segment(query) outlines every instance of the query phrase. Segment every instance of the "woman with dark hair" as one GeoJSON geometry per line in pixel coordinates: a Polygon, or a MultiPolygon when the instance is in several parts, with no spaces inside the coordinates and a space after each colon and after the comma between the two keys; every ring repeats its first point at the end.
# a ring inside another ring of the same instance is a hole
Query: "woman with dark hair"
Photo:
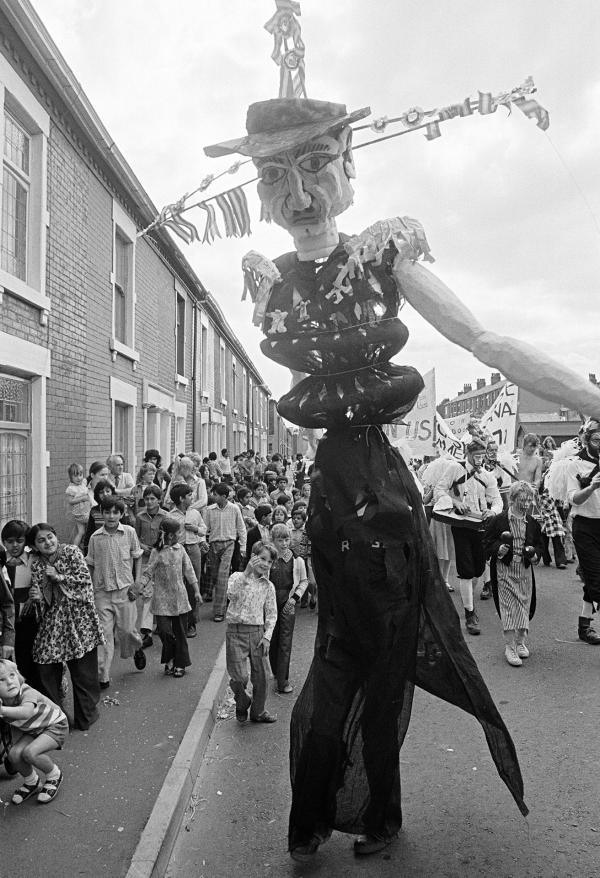
{"type": "Polygon", "coordinates": [[[89,468],[87,481],[88,490],[90,495],[90,499],[93,503],[93,493],[97,484],[100,479],[106,479],[110,476],[110,471],[105,461],[97,460],[92,463],[89,468]]]}
{"type": "Polygon", "coordinates": [[[72,683],[74,712],[72,726],[85,731],[98,719],[97,705],[100,698],[98,675],[97,647],[105,641],[96,611],[90,573],[80,550],[72,545],[60,544],[53,527],[47,523],[40,523],[33,526],[27,534],[27,542],[32,550],[30,601],[39,608],[41,620],[33,646],[33,659],[37,663],[44,688],[54,703],[60,703],[63,662],[68,665],[72,683]]]}

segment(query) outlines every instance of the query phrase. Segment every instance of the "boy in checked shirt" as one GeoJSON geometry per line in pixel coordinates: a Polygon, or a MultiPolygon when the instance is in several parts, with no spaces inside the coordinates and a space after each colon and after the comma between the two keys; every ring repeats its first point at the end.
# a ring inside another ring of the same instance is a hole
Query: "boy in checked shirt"
{"type": "Polygon", "coordinates": [[[229,578],[227,592],[229,602],[226,618],[227,623],[226,638],[226,664],[236,705],[236,719],[241,724],[246,723],[250,712],[250,721],[258,723],[274,723],[276,718],[265,710],[267,687],[267,670],[266,659],[269,653],[271,638],[277,618],[277,609],[275,589],[269,578],[270,566],[277,556],[276,548],[259,540],[253,547],[251,556],[244,571],[233,573],[229,578]],[[250,664],[250,678],[252,685],[252,697],[247,693],[248,673],[248,660],[250,664]]]}

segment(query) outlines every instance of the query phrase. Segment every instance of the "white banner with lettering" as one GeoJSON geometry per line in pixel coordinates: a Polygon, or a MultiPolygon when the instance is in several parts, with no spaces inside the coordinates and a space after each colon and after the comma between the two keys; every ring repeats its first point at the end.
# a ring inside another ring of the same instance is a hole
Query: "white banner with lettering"
{"type": "Polygon", "coordinates": [[[492,436],[497,442],[500,449],[512,453],[515,447],[516,437],[516,421],[518,401],[518,387],[511,382],[507,382],[491,407],[482,417],[479,425],[482,430],[492,436]]]}
{"type": "Polygon", "coordinates": [[[436,408],[435,375],[435,369],[431,369],[423,376],[424,386],[413,408],[403,419],[403,424],[398,427],[398,439],[402,442],[408,442],[413,456],[423,459],[425,455],[430,456],[435,456],[434,439],[436,408]]]}
{"type": "Polygon", "coordinates": [[[449,455],[458,459],[464,459],[464,449],[463,442],[455,436],[442,416],[436,413],[435,422],[435,447],[440,456],[449,455]]]}

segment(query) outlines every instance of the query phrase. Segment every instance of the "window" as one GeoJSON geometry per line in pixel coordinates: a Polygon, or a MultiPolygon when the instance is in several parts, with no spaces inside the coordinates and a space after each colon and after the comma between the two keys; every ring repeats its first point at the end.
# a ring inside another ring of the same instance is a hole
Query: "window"
{"type": "Polygon", "coordinates": [[[50,309],[50,301],[45,294],[46,235],[48,220],[46,205],[46,163],[49,116],[6,60],[0,54],[0,132],[2,197],[0,208],[0,284],[8,293],[30,303],[45,313],[50,309]]]}
{"type": "Polygon", "coordinates": [[[30,382],[0,374],[0,526],[12,518],[30,521],[29,491],[30,475],[30,441],[31,437],[30,402],[30,382]]]}
{"type": "Polygon", "coordinates": [[[237,365],[235,359],[232,362],[232,377],[231,398],[232,411],[237,412],[237,394],[238,390],[237,371],[237,365]]]}
{"type": "Polygon", "coordinates": [[[175,454],[186,452],[186,433],[187,411],[187,405],[184,403],[175,402],[174,408],[175,410],[175,454]]]}
{"type": "Polygon", "coordinates": [[[27,134],[9,114],[5,112],[4,117],[3,181],[2,202],[2,230],[0,250],[2,268],[23,281],[27,281],[27,223],[28,201],[30,184],[29,171],[30,138],[27,134]]]}
{"type": "Polygon", "coordinates": [[[119,402],[115,402],[114,411],[114,452],[122,455],[125,465],[125,469],[127,472],[127,453],[124,449],[128,449],[130,444],[129,427],[129,408],[131,407],[119,402]]]}
{"type": "Polygon", "coordinates": [[[115,338],[124,345],[130,344],[130,337],[128,323],[128,302],[131,296],[131,258],[133,246],[123,235],[118,227],[115,233],[115,279],[114,314],[115,338]]]}
{"type": "Polygon", "coordinates": [[[122,454],[126,465],[125,470],[131,473],[135,472],[136,463],[135,444],[135,416],[137,404],[137,387],[115,378],[110,377],[110,396],[112,403],[112,453],[122,454]]]}
{"type": "Polygon", "coordinates": [[[208,396],[209,383],[208,360],[208,327],[202,323],[201,328],[201,368],[202,372],[201,377],[201,385],[205,396],[208,396]]]}
{"type": "Polygon", "coordinates": [[[185,325],[186,305],[185,298],[176,293],[176,370],[178,376],[185,376],[185,325]]]}
{"type": "Polygon", "coordinates": [[[135,349],[135,251],[136,229],[135,225],[118,203],[113,200],[113,254],[111,280],[113,291],[113,331],[110,342],[110,347],[113,353],[113,361],[119,353],[133,362],[134,368],[139,359],[139,354],[135,349]]]}
{"type": "Polygon", "coordinates": [[[225,395],[226,389],[226,365],[225,348],[224,344],[220,342],[219,345],[219,374],[218,378],[219,380],[221,403],[226,403],[225,395]]]}

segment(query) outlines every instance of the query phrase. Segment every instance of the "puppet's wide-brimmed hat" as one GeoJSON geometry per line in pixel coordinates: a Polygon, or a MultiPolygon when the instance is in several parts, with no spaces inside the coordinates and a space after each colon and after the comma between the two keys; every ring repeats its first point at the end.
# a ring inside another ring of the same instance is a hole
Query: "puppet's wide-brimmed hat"
{"type": "Polygon", "coordinates": [[[252,157],[267,157],[293,148],[320,135],[339,129],[367,116],[371,111],[368,106],[349,113],[346,106],[342,104],[303,98],[278,98],[251,104],[248,109],[246,124],[248,135],[236,139],[204,147],[205,154],[210,157],[218,157],[237,153],[252,157]]]}

